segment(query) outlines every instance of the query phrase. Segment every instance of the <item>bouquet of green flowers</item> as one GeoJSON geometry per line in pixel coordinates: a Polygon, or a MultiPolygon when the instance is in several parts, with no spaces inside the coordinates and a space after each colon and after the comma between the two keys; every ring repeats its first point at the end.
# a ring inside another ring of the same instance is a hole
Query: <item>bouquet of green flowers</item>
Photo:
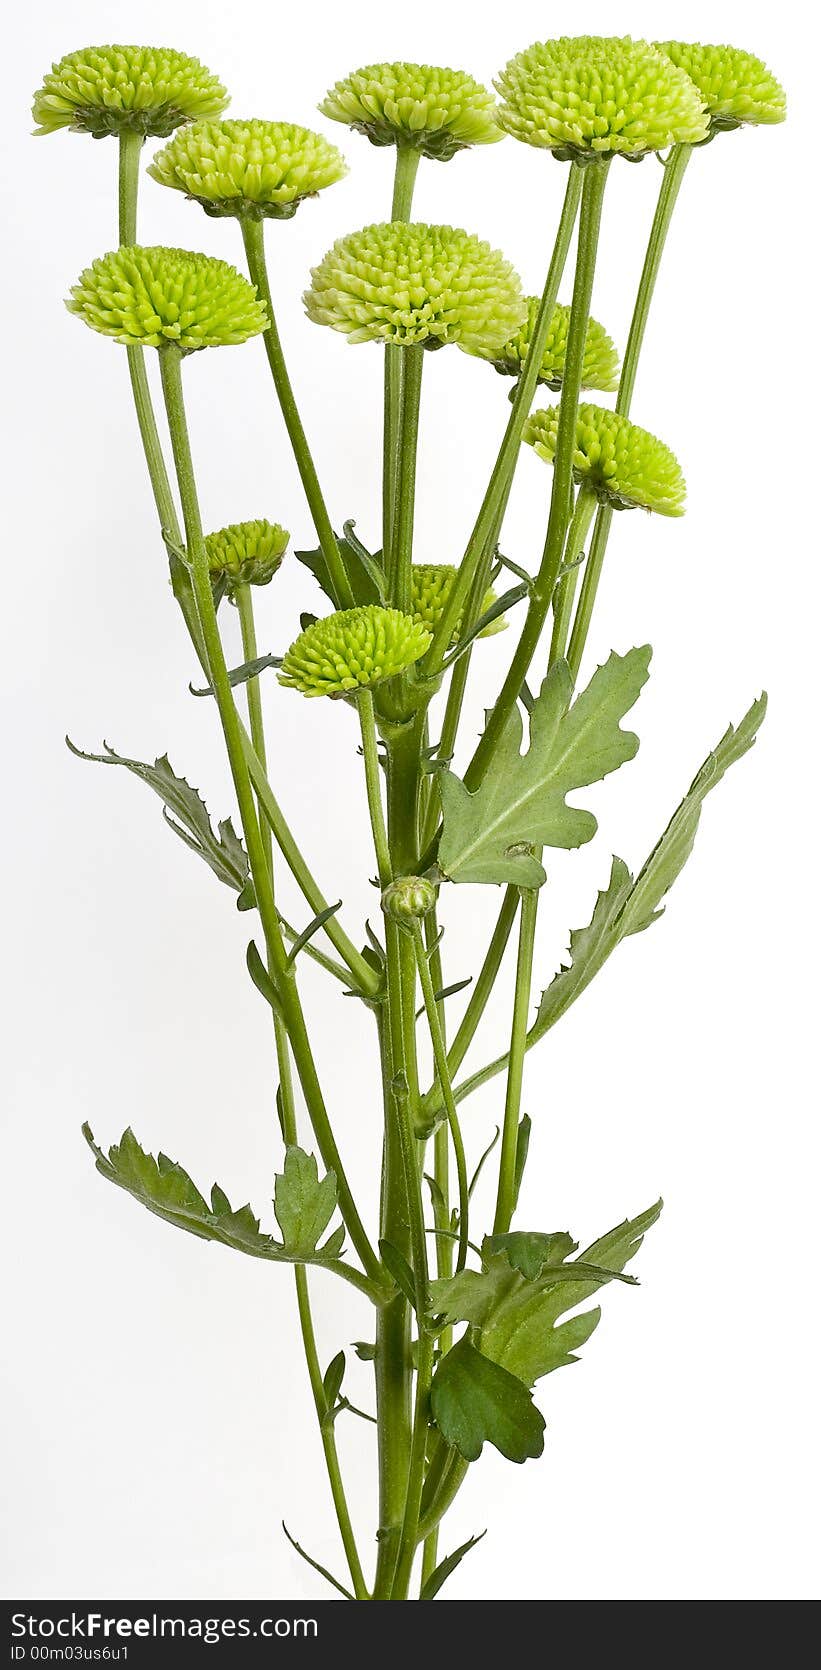
{"type": "Polygon", "coordinates": [[[784,120],[784,92],[760,60],[734,48],[582,37],[536,43],[507,63],[492,93],[463,71],[410,63],[370,64],[336,83],[319,109],[394,155],[391,216],[340,238],[311,272],[304,299],[308,320],[382,349],[384,389],[381,549],[366,549],[351,519],[336,527],[325,502],[287,367],[266,260],[265,221],[284,220],[347,173],[343,155],[325,136],[286,121],[225,119],[226,89],[198,60],[169,49],[112,45],[73,52],[53,67],[33,101],[40,134],[66,128],[118,142],[119,246],[90,263],[66,303],[80,320],[123,346],[170,579],[227,749],[238,814],[214,825],[199,794],[161,757],[150,764],[113,753],[81,756],[123,766],[161,797],[169,826],[233,893],[253,924],[246,965],[272,1029],[283,1162],[272,1189],[276,1230],[214,1185],[207,1198],[179,1163],[144,1151],[130,1129],[106,1152],[84,1128],[98,1171],[170,1225],[254,1257],[293,1266],[302,1343],[348,1573],[323,1576],[348,1599],[432,1599],[477,1539],[441,1556],[440,1525],[486,1442],[517,1464],[542,1454],[545,1423],[532,1392],[540,1379],[574,1360],[601,1318],[589,1299],[625,1273],[662,1206],[659,1201],[580,1251],[568,1232],[521,1227],[515,1219],[532,1126],[522,1107],[524,1059],[581,995],[623,939],[653,924],[692,848],[705,796],[752,745],[766,709],[763,695],[711,750],[645,863],[634,872],[617,856],[587,924],[571,933],[569,959],[533,1001],[534,941],[548,848],[573,849],[593,838],[597,820],[576,797],[635,756],[639,738],[622,724],[648,679],[649,646],[611,655],[579,683],[615,512],[683,514],[686,485],[673,452],[631,416],[637,368],[668,229],[689,160],[729,130],[784,120]],[[316,549],[295,553],[309,571],[301,634],[277,656],[258,653],[253,588],[272,583],[286,555],[290,535],[267,518],[204,531],[186,415],[183,368],[190,353],[260,337],[316,534],[316,549]],[[343,925],[343,902],[330,903],[286,817],[266,744],[264,701],[273,675],[289,692],[326,699],[330,732],[355,719],[362,765],[353,760],[352,792],[365,792],[373,841],[361,864],[378,875],[382,924],[343,925]],[[465,549],[437,566],[413,561],[420,399],[427,353],[454,345],[510,380],[497,456],[465,549]],[[411,219],[418,165],[506,139],[548,152],[566,174],[563,204],[542,292],[528,297],[505,256],[466,230],[411,219]],[[366,1223],[353,1195],[315,1055],[299,981],[302,958],[324,970],[330,992],[358,999],[373,1016],[374,1090],[366,1116],[382,1146],[379,1223],[366,1223]],[[590,313],[602,208],[612,173],[653,153],[664,166],[624,357],[590,313]],[[147,138],[164,140],[147,172],[212,215],[237,220],[248,274],[212,256],[138,242],[137,207],[141,152],[147,138]],[[308,1288],[312,1266],[350,1283],[372,1309],[368,1335],[354,1349],[373,1369],[374,1413],[355,1409],[345,1394],[345,1352],[320,1360],[308,1288]],[[374,1422],[379,1501],[372,1558],[357,1547],[340,1466],[335,1423],[352,1412],[374,1422]],[[499,542],[522,443],[552,467],[541,553],[527,570],[505,556],[499,542]],[[497,919],[475,979],[453,983],[443,963],[442,931],[453,888],[501,888],[497,919]],[[507,627],[512,650],[477,747],[463,760],[459,734],[468,679],[481,669],[483,639],[507,627]],[[512,936],[517,940],[515,984],[505,1053],[465,1072],[512,936]],[[467,1154],[460,1111],[478,1086],[502,1080],[497,1133],[483,1153],[467,1154]],[[286,867],[305,898],[305,922],[291,926],[277,906],[277,880],[286,867]],[[474,1192],[481,1169],[497,1168],[493,1222],[476,1224],[474,1192]],[[566,305],[557,299],[575,233],[575,269],[566,305]],[[242,662],[226,651],[232,609],[240,627],[242,662]],[[160,389],[171,442],[168,460],[155,416],[160,389]]]}

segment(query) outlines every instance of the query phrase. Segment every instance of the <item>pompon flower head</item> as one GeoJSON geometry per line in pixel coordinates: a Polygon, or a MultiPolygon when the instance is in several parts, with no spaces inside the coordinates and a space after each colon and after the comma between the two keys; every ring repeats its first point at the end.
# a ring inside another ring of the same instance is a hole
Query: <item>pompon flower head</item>
{"type": "Polygon", "coordinates": [[[446,161],[462,148],[499,140],[504,136],[495,119],[496,104],[492,94],[469,74],[448,68],[405,62],[370,64],[334,84],[319,107],[321,114],[350,126],[378,146],[395,145],[412,147],[431,159],[446,161]]]}
{"type": "Polygon", "coordinates": [[[298,690],[306,696],[340,696],[360,688],[369,688],[406,670],[423,655],[431,640],[431,635],[410,616],[399,610],[375,605],[366,605],[357,608],[339,611],[312,624],[297,638],[286,653],[278,676],[280,683],[298,690]]]}
{"type": "MultiPolygon", "coordinates": [[[[614,343],[601,325],[591,317],[588,323],[582,371],[582,388],[613,392],[618,386],[619,359],[614,343]]],[[[569,306],[557,304],[553,313],[537,382],[555,391],[562,387],[570,313],[569,306]]],[[[517,332],[498,350],[480,356],[490,360],[498,372],[505,375],[518,377],[522,371],[529,349],[540,305],[539,297],[527,297],[527,317],[517,332]]]]}
{"type": "Polygon", "coordinates": [[[267,314],[253,287],[235,268],[220,259],[175,248],[134,246],[118,249],[100,258],[81,274],[65,305],[97,331],[127,345],[138,344],[160,348],[174,343],[184,353],[207,347],[241,343],[267,329],[267,314]]]}
{"type": "Polygon", "coordinates": [[[242,121],[226,120],[218,122],[202,121],[183,128],[154,159],[147,172],[160,183],[184,192],[212,216],[291,218],[302,201],[344,177],[348,168],[339,150],[320,135],[295,123],[258,120],[242,121]]]}
{"type": "MultiPolygon", "coordinates": [[[[601,500],[616,509],[641,508],[670,516],[683,515],[686,488],[680,465],[671,450],[655,436],[611,410],[584,403],[578,407],[574,469],[575,479],[590,486],[601,500]]],[[[557,436],[559,407],[552,407],[532,414],[525,426],[523,437],[548,463],[553,461],[557,436]]]]}
{"type": "Polygon", "coordinates": [[[708,136],[709,128],[700,93],[688,75],[666,55],[647,42],[629,38],[566,37],[535,44],[511,59],[495,83],[502,100],[497,117],[502,128],[514,137],[536,147],[547,148],[562,160],[619,154],[634,159],[677,143],[698,144],[708,136]]]}
{"type": "Polygon", "coordinates": [[[32,112],[40,135],[66,128],[89,133],[96,138],[131,130],[145,136],[165,137],[182,124],[196,118],[218,116],[228,103],[228,94],[220,82],[199,60],[172,49],[124,45],[90,47],[69,53],[53,66],[35,95],[32,112]]]}
{"type": "Polygon", "coordinates": [[[526,310],[518,277],[503,255],[473,235],[453,227],[400,222],[373,225],[338,240],[311,274],[311,285],[303,298],[310,319],[344,333],[352,343],[376,340],[406,346],[420,343],[432,349],[454,342],[469,353],[499,347],[522,322],[526,310]]]}
{"type": "Polygon", "coordinates": [[[668,41],[656,43],[671,62],[686,72],[697,87],[706,105],[712,133],[733,129],[746,124],[752,125],[780,123],[786,119],[786,97],[782,87],[760,59],[745,51],[728,46],[668,41]]]}
{"type": "MultiPolygon", "coordinates": [[[[430,633],[434,632],[445,607],[457,573],[455,566],[448,564],[413,564],[411,578],[411,610],[414,621],[430,633]]],[[[503,617],[497,617],[482,630],[481,637],[491,636],[505,629],[507,624],[503,617]]],[[[482,602],[481,614],[487,611],[496,601],[496,592],[488,587],[482,602]]],[[[452,642],[458,641],[461,628],[461,617],[454,630],[452,642]]]]}
{"type": "Polygon", "coordinates": [[[210,571],[213,578],[224,582],[229,595],[241,584],[263,585],[269,583],[280,566],[288,544],[289,534],[280,526],[265,520],[255,520],[229,525],[206,536],[205,547],[210,571]]]}

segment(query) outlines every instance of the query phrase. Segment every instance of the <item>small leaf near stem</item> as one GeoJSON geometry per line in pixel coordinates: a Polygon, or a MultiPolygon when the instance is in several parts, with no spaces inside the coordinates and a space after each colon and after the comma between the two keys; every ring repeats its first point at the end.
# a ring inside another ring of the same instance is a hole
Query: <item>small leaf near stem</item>
{"type": "Polygon", "coordinates": [[[522,890],[522,902],[514,1004],[497,1194],[493,1229],[496,1234],[505,1232],[509,1229],[516,1202],[516,1168],[524,1065],[531,994],[535,935],[538,907],[538,891],[522,890]]]}

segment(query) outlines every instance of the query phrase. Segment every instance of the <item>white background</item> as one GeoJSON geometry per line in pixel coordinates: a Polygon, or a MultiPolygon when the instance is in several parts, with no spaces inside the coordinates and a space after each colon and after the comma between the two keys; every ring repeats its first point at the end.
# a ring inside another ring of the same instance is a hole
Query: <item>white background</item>
{"type": "MultiPolygon", "coordinates": [[[[388,213],[391,155],[317,117],[314,105],[331,81],[364,61],[406,55],[462,65],[485,79],[535,37],[581,29],[730,39],[764,56],[789,90],[786,127],[731,135],[696,155],[681,193],[639,375],[633,415],[675,447],[690,483],[686,520],[617,517],[588,662],[651,639],[654,672],[636,711],[639,759],[591,795],[602,829],[589,849],[555,859],[541,917],[536,970],[545,985],[606,877],[612,850],[640,864],[710,746],[766,684],[772,704],[761,742],[707,803],[696,849],[660,926],[628,943],[528,1065],[525,1099],[535,1132],[520,1223],[573,1230],[583,1244],[664,1193],[667,1209],[640,1256],[641,1289],[612,1291],[582,1364],[541,1384],[549,1435],[544,1460],[515,1469],[487,1450],[453,1512],[444,1547],[491,1527],[446,1592],[495,1598],[796,1598],[816,1595],[817,1125],[814,1107],[815,711],[818,632],[816,190],[818,36],[798,3],[588,4],[577,13],[528,3],[386,6],[383,0],[287,7],[194,0],[40,0],[6,21],[3,352],[5,444],[3,674],[4,1201],[7,1295],[3,1586],[7,1594],[242,1598],[323,1593],[280,1535],[282,1518],[319,1558],[342,1567],[296,1333],[290,1275],[173,1233],[96,1176],[78,1128],[85,1118],[106,1146],[127,1126],[270,1218],[271,1175],[278,1161],[267,1016],[243,969],[249,918],[163,826],[159,805],[132,777],[73,761],[61,738],[150,758],[166,749],[222,817],[232,804],[211,706],[186,693],[195,668],[167,587],[120,350],[65,314],[61,299],[83,265],[115,243],[115,147],[69,134],[32,141],[28,103],[50,60],[83,43],[140,36],[197,53],[233,90],[232,113],[315,121],[347,152],[351,177],[267,235],[281,325],[331,507],[378,543],[379,355],[307,324],[299,304],[308,269],[338,234],[388,213]]],[[[309,523],[257,343],[190,361],[185,370],[206,525],[270,515],[310,544],[309,523]]],[[[265,692],[278,791],[330,898],[341,894],[353,933],[375,909],[352,715],[269,683],[265,692]]],[[[417,558],[458,557],[506,418],[506,386],[484,365],[452,351],[427,363],[417,558]]],[[[415,214],[467,225],[505,249],[531,289],[540,287],[565,175],[550,157],[510,142],[421,168],[415,214]]],[[[380,1148],[377,1086],[367,1015],[304,969],[319,1062],[352,1176],[372,1214],[380,1148]]],[[[593,308],[622,345],[660,176],[654,162],[612,169],[593,308]]],[[[140,235],[240,259],[239,231],[145,180],[140,235]]],[[[541,546],[550,472],[524,457],[504,541],[512,556],[532,565],[541,546]]],[[[293,561],[260,600],[261,645],[281,652],[319,594],[293,561]]],[[[451,979],[475,969],[497,900],[475,890],[453,900],[446,948],[451,979]]],[[[357,1298],[313,1280],[323,1360],[369,1328],[357,1298]]],[[[368,1427],[340,1427],[357,1521],[367,1545],[376,1513],[368,1427]]],[[[512,634],[481,647],[468,738],[504,669],[512,634]]],[[[499,1080],[466,1111],[467,1142],[475,1158],[500,1114],[499,1080]]],[[[506,993],[490,1022],[495,1047],[508,1026],[506,993]]],[[[366,1371],[352,1359],[351,1394],[369,1400],[366,1371]]]]}

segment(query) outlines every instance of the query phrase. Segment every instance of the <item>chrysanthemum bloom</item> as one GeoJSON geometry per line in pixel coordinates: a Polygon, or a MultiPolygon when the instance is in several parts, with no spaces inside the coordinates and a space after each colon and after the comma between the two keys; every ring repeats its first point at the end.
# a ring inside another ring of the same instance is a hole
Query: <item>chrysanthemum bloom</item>
{"type": "Polygon", "coordinates": [[[495,119],[496,104],[492,94],[469,74],[447,68],[403,62],[368,65],[336,83],[319,106],[321,113],[364,134],[374,144],[408,146],[433,159],[446,161],[464,147],[496,141],[504,137],[495,119]]]}
{"type": "Polygon", "coordinates": [[[365,606],[337,612],[310,625],[295,641],[286,653],[278,677],[281,684],[297,689],[306,696],[339,696],[359,688],[369,688],[406,670],[423,655],[432,636],[403,611],[375,605],[365,606]]]}
{"type": "Polygon", "coordinates": [[[32,115],[38,124],[36,133],[43,134],[66,128],[86,132],[97,138],[130,130],[145,136],[164,137],[191,119],[218,116],[228,103],[228,94],[217,78],[196,59],[169,48],[112,45],[72,51],[53,66],[34,98],[32,115]]]}
{"type": "Polygon", "coordinates": [[[619,154],[636,159],[651,151],[660,151],[676,143],[698,144],[708,136],[709,126],[701,95],[687,74],[655,47],[642,40],[571,36],[535,44],[511,59],[495,84],[502,100],[497,117],[501,126],[516,138],[537,147],[550,149],[557,158],[568,159],[619,154]]]}
{"type": "Polygon", "coordinates": [[[786,119],[786,97],[782,87],[760,59],[744,51],[729,46],[667,41],[658,43],[659,49],[677,66],[686,72],[697,87],[706,105],[712,132],[733,129],[741,125],[774,124],[786,119]]]}
{"type": "MultiPolygon", "coordinates": [[[[581,381],[582,388],[614,392],[618,385],[619,359],[614,343],[601,324],[591,317],[588,322],[581,381]]],[[[552,316],[537,382],[554,391],[560,390],[563,378],[571,308],[557,303],[552,316]]],[[[517,332],[498,351],[480,356],[490,360],[499,373],[517,377],[521,374],[529,349],[540,305],[539,297],[527,297],[527,317],[517,332]]]]}
{"type": "MultiPolygon", "coordinates": [[[[680,465],[671,450],[655,436],[613,411],[590,404],[581,404],[578,409],[574,467],[575,480],[591,487],[599,499],[616,509],[641,508],[670,516],[683,515],[686,488],[680,465]]],[[[553,462],[557,438],[559,407],[552,407],[532,414],[525,426],[523,438],[548,462],[553,462]]]]}
{"type": "MultiPolygon", "coordinates": [[[[434,632],[446,605],[457,573],[455,566],[448,564],[414,564],[411,573],[411,612],[415,622],[430,632],[434,632]]],[[[486,637],[504,630],[507,623],[502,617],[497,617],[484,628],[480,636],[486,637]]],[[[487,611],[496,601],[496,592],[489,587],[483,599],[480,613],[487,611]]],[[[452,642],[458,641],[461,625],[461,616],[454,630],[452,642]]]]}
{"type": "Polygon", "coordinates": [[[223,580],[229,594],[242,584],[264,585],[268,583],[280,566],[288,544],[289,534],[280,526],[265,520],[255,520],[230,525],[207,535],[204,543],[210,571],[213,578],[223,580]]]}
{"type": "Polygon", "coordinates": [[[161,347],[172,343],[185,353],[210,346],[239,344],[267,329],[267,313],[253,286],[228,263],[210,256],[174,248],[133,246],[118,249],[100,258],[81,274],[66,303],[69,310],[79,315],[92,328],[125,344],[161,347]]]}
{"type": "Polygon", "coordinates": [[[311,286],[303,297],[308,315],[315,322],[343,332],[353,343],[376,340],[407,346],[419,343],[434,349],[453,342],[469,352],[500,348],[522,321],[526,310],[519,279],[508,261],[486,243],[462,230],[419,223],[387,223],[371,226],[338,240],[311,274],[311,286]]]}
{"type": "Polygon", "coordinates": [[[183,128],[155,158],[147,171],[160,183],[185,192],[213,216],[237,216],[291,218],[302,201],[344,177],[348,168],[339,150],[318,134],[294,123],[257,120],[246,121],[226,120],[218,122],[202,121],[183,128]]]}

